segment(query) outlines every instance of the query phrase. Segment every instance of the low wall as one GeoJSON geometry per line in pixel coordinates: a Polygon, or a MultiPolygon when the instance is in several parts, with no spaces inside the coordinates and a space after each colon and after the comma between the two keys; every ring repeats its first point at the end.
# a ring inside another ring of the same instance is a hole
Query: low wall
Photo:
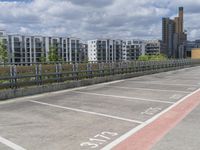
{"type": "Polygon", "coordinates": [[[27,96],[38,94],[55,91],[63,90],[71,88],[79,87],[84,86],[96,84],[106,82],[124,79],[135,77],[152,74],[163,72],[180,69],[183,68],[192,67],[195,65],[190,65],[192,66],[187,66],[175,68],[167,68],[156,70],[139,72],[123,74],[113,75],[111,76],[99,77],[88,79],[81,80],[77,81],[71,81],[60,83],[56,83],[38,86],[33,86],[16,89],[1,90],[0,93],[0,100],[4,100],[18,97],[27,96]]]}

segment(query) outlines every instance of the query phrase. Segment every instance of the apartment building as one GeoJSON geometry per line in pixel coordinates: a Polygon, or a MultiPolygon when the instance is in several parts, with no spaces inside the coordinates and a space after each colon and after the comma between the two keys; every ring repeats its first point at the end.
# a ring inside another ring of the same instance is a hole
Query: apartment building
{"type": "Polygon", "coordinates": [[[144,41],[140,40],[125,40],[127,41],[123,41],[123,60],[126,61],[137,60],[139,57],[140,56],[145,54],[145,46],[144,41]]]}
{"type": "Polygon", "coordinates": [[[84,42],[81,42],[80,45],[80,52],[79,56],[83,63],[84,62],[88,62],[88,44],[84,42]]]}
{"type": "Polygon", "coordinates": [[[118,40],[104,39],[95,39],[97,40],[92,40],[88,41],[88,59],[89,61],[106,62],[111,62],[122,61],[122,40],[118,40]]]}
{"type": "Polygon", "coordinates": [[[144,42],[145,48],[145,55],[155,55],[159,54],[163,51],[163,47],[162,42],[161,40],[148,40],[144,42]]]}
{"type": "Polygon", "coordinates": [[[16,34],[8,34],[4,31],[0,31],[0,39],[3,39],[8,51],[9,61],[11,63],[32,63],[41,62],[41,58],[43,57],[47,59],[48,61],[48,56],[50,48],[53,47],[56,49],[59,59],[66,62],[81,62],[83,58],[80,56],[81,52],[80,43],[80,39],[76,38],[63,37],[37,36],[31,36],[16,34]]]}

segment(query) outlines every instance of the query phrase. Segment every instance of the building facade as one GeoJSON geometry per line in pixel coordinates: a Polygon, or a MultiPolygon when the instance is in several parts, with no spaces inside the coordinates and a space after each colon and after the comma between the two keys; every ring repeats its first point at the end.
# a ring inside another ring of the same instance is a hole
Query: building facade
{"type": "Polygon", "coordinates": [[[194,48],[190,51],[192,52],[191,58],[194,59],[200,59],[200,48],[194,48]]]}
{"type": "Polygon", "coordinates": [[[88,59],[89,61],[102,62],[111,62],[122,61],[122,40],[103,39],[102,39],[95,39],[97,40],[92,40],[88,41],[88,59]]]}
{"type": "Polygon", "coordinates": [[[192,55],[192,49],[196,48],[200,48],[200,40],[196,40],[194,41],[187,41],[186,48],[185,47],[186,51],[186,57],[189,57],[189,59],[192,55]]]}
{"type": "Polygon", "coordinates": [[[179,47],[183,47],[187,40],[187,35],[184,31],[184,25],[183,27],[184,21],[184,12],[183,7],[179,7],[179,15],[173,19],[167,18],[163,18],[162,21],[162,40],[165,47],[165,48],[163,51],[163,53],[167,55],[168,57],[175,58],[180,58],[182,57],[182,53],[185,53],[183,52],[182,51],[184,49],[179,47]]]}
{"type": "Polygon", "coordinates": [[[128,41],[123,41],[123,60],[126,61],[137,60],[139,57],[140,56],[145,54],[145,45],[144,41],[140,40],[126,40],[128,41]]]}
{"type": "Polygon", "coordinates": [[[161,40],[128,40],[123,42],[123,60],[125,61],[129,61],[136,60],[142,55],[156,55],[160,54],[163,48],[163,45],[161,40]]]}
{"type": "Polygon", "coordinates": [[[163,45],[161,44],[163,44],[161,40],[148,40],[144,42],[145,44],[144,43],[145,47],[145,55],[156,55],[161,54],[161,53],[163,50],[163,45]]]}
{"type": "Polygon", "coordinates": [[[34,63],[41,62],[41,58],[45,58],[47,61],[50,48],[55,48],[60,61],[69,62],[81,62],[83,58],[79,55],[81,54],[80,39],[76,38],[61,37],[39,36],[31,36],[15,34],[8,34],[4,31],[0,31],[0,39],[3,39],[8,51],[9,61],[9,63],[34,63]]]}

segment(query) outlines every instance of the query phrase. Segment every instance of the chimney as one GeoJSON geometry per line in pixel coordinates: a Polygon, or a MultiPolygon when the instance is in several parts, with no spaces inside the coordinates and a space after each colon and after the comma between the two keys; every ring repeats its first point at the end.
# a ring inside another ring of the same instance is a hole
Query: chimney
{"type": "Polygon", "coordinates": [[[182,32],[183,32],[183,26],[184,18],[183,20],[184,14],[184,8],[183,7],[179,7],[179,31],[182,32]]]}

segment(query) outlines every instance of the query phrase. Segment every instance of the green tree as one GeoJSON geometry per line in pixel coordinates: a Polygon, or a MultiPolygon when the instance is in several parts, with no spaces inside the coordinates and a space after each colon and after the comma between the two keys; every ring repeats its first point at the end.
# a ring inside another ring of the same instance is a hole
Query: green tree
{"type": "Polygon", "coordinates": [[[4,63],[8,62],[8,53],[6,47],[6,45],[2,42],[4,41],[0,40],[0,63],[4,63]]]}
{"type": "Polygon", "coordinates": [[[137,59],[140,61],[160,61],[167,60],[167,57],[165,55],[161,54],[156,54],[158,55],[142,55],[137,59]]]}
{"type": "Polygon", "coordinates": [[[159,55],[151,55],[149,59],[153,61],[160,61],[167,60],[167,57],[166,56],[162,54],[157,54],[159,55]]]}
{"type": "Polygon", "coordinates": [[[47,60],[45,56],[43,54],[40,58],[40,62],[45,63],[47,60]]]}
{"type": "Polygon", "coordinates": [[[149,56],[147,55],[143,55],[139,56],[138,60],[141,61],[148,61],[149,60],[149,56]]]}
{"type": "Polygon", "coordinates": [[[57,49],[55,46],[50,46],[49,53],[48,54],[48,58],[50,62],[54,62],[59,61],[59,59],[57,49]]]}

